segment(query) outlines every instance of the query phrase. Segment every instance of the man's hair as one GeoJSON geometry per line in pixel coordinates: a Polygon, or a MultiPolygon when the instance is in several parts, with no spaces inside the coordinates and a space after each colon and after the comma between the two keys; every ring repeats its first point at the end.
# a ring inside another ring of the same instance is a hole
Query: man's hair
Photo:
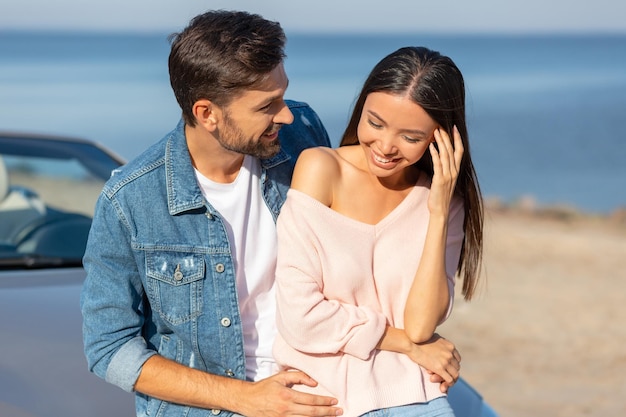
{"type": "Polygon", "coordinates": [[[220,106],[226,106],[244,90],[263,81],[284,59],[285,34],[279,23],[266,20],[258,15],[240,11],[228,11],[221,10],[208,12],[194,17],[183,31],[170,36],[171,50],[169,57],[170,82],[186,123],[191,126],[195,126],[195,119],[192,112],[194,103],[202,99],[207,99],[220,106]]]}

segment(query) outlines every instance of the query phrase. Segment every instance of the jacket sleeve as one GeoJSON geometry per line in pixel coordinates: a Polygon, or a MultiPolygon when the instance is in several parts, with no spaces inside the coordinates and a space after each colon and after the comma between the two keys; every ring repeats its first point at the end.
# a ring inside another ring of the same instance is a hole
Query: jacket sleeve
{"type": "Polygon", "coordinates": [[[307,148],[321,146],[328,147],[332,146],[327,132],[317,113],[306,103],[290,100],[285,100],[294,117],[294,122],[281,128],[281,144],[289,153],[297,158],[301,151],[307,148]]]}
{"type": "Polygon", "coordinates": [[[325,232],[321,222],[311,222],[308,209],[295,204],[289,196],[278,219],[278,256],[276,280],[277,308],[277,325],[279,333],[288,345],[299,351],[312,354],[334,354],[342,352],[364,360],[368,359],[384,333],[387,321],[383,314],[369,307],[340,302],[334,299],[329,299],[324,293],[322,261],[323,251],[339,258],[342,253],[326,246],[322,248],[316,234],[325,232]]]}
{"type": "Polygon", "coordinates": [[[108,197],[102,193],[97,204],[83,262],[87,274],[81,294],[81,307],[83,318],[83,337],[85,353],[90,371],[109,382],[127,391],[132,391],[144,362],[156,352],[147,348],[146,342],[141,335],[141,329],[144,322],[143,309],[143,288],[136,266],[136,262],[131,249],[129,227],[108,197]]]}

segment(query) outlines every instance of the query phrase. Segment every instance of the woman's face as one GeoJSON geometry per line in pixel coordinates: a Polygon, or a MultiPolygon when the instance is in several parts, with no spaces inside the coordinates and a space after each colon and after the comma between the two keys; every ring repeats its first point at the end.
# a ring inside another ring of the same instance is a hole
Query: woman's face
{"type": "Polygon", "coordinates": [[[433,134],[438,125],[426,112],[423,108],[415,103],[408,97],[381,92],[375,92],[368,95],[365,101],[358,126],[357,133],[360,145],[364,151],[367,164],[371,172],[378,177],[390,177],[404,173],[405,169],[419,160],[427,150],[434,138],[433,134]]]}

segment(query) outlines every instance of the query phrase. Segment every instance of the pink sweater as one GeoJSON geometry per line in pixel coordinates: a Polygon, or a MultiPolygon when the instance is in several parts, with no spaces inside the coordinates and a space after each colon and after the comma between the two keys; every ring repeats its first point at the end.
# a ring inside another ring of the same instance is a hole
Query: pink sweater
{"type": "MultiPolygon", "coordinates": [[[[274,346],[274,355],[281,367],[300,369],[319,382],[318,387],[295,386],[298,390],[337,397],[346,417],[357,416],[375,409],[426,401],[442,396],[438,384],[431,383],[427,372],[402,354],[374,349],[388,324],[403,329],[403,312],[406,298],[421,257],[429,216],[427,205],[429,186],[421,180],[400,204],[376,225],[368,225],[338,213],[298,190],[290,190],[278,220],[277,311],[278,336],[274,346]]],[[[463,235],[463,218],[462,201],[456,198],[452,203],[449,223],[446,262],[452,305],[454,290],[454,276],[460,253],[463,235]]]]}

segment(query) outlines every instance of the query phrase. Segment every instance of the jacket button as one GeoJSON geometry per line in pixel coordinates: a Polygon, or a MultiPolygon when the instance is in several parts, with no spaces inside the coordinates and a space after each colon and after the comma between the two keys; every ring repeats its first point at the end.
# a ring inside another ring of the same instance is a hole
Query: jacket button
{"type": "Polygon", "coordinates": [[[225,269],[224,265],[220,263],[215,266],[215,270],[219,273],[222,273],[225,269]]]}
{"type": "Polygon", "coordinates": [[[225,317],[221,319],[221,322],[222,326],[227,327],[229,327],[231,324],[231,320],[227,317],[225,317]]]}
{"type": "Polygon", "coordinates": [[[173,276],[175,281],[181,281],[183,278],[183,274],[180,270],[180,264],[178,264],[175,271],[173,276]]]}
{"type": "Polygon", "coordinates": [[[216,409],[212,409],[211,412],[212,415],[219,415],[221,411],[221,410],[216,409]]]}
{"type": "Polygon", "coordinates": [[[230,377],[234,377],[235,374],[234,373],[231,369],[227,369],[225,372],[226,375],[230,377]]]}

